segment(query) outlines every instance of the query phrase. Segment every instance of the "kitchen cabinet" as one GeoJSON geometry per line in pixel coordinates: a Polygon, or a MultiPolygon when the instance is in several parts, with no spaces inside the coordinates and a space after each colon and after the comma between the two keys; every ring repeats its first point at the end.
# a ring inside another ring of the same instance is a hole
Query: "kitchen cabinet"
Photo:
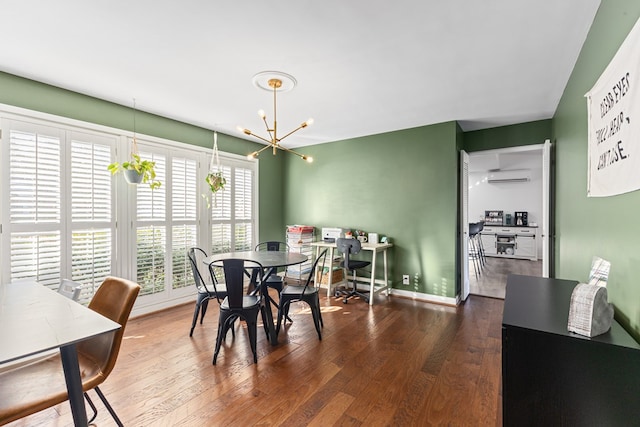
{"type": "Polygon", "coordinates": [[[481,237],[486,256],[515,258],[537,260],[537,227],[497,226],[492,225],[484,227],[481,233],[481,237]]]}

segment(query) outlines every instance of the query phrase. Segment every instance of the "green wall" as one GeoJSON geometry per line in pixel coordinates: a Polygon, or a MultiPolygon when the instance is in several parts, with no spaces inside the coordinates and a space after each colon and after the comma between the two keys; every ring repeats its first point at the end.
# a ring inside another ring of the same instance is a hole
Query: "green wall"
{"type": "Polygon", "coordinates": [[[640,15],[640,2],[636,0],[603,0],[553,119],[553,136],[556,147],[556,277],[586,281],[592,258],[595,254],[612,262],[608,286],[609,301],[616,307],[616,318],[638,338],[640,334],[640,261],[638,215],[640,204],[640,191],[606,198],[587,198],[587,106],[584,94],[589,91],[611,60],[640,15]]]}
{"type": "Polygon", "coordinates": [[[552,129],[552,120],[548,119],[507,126],[498,127],[468,132],[464,133],[463,140],[464,149],[469,152],[528,145],[542,144],[547,139],[551,139],[552,129]]]}
{"type": "Polygon", "coordinates": [[[285,177],[285,220],[287,224],[304,224],[318,227],[340,227],[374,232],[391,237],[394,247],[389,252],[391,263],[391,278],[395,288],[453,298],[456,294],[456,267],[458,160],[457,141],[458,127],[454,121],[440,124],[306,147],[303,152],[314,157],[313,164],[291,159],[287,161],[285,177]],[[411,275],[411,286],[401,285],[403,273],[411,275]],[[416,272],[420,277],[416,288],[413,283],[416,272]]]}
{"type": "MultiPolygon", "coordinates": [[[[125,130],[133,131],[133,112],[132,108],[91,97],[6,73],[0,72],[0,103],[125,130]]],[[[259,240],[281,239],[284,233],[283,210],[283,156],[271,156],[261,155],[259,166],[259,210],[260,232],[259,240]]],[[[213,142],[213,131],[155,115],[136,111],[136,132],[204,147],[211,147],[213,142]]],[[[243,155],[251,152],[261,145],[227,135],[219,133],[218,142],[219,149],[226,152],[243,155]]]]}

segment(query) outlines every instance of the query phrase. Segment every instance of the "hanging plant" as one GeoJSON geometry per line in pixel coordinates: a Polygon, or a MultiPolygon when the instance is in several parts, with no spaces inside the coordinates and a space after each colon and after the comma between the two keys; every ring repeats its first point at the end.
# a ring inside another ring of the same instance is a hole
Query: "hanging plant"
{"type": "Polygon", "coordinates": [[[220,163],[218,151],[217,140],[217,132],[214,132],[214,139],[213,150],[210,165],[209,172],[206,178],[207,183],[214,194],[221,190],[223,190],[226,183],[226,179],[223,175],[222,169],[220,163]]]}
{"type": "Polygon", "coordinates": [[[137,184],[144,183],[149,185],[152,190],[161,187],[161,182],[156,180],[155,161],[141,160],[138,152],[136,136],[136,106],[134,97],[134,114],[132,147],[130,160],[122,163],[114,162],[108,165],[107,169],[114,175],[119,172],[123,172],[126,181],[131,184],[137,184]]]}
{"type": "Polygon", "coordinates": [[[131,161],[124,162],[121,164],[117,162],[112,163],[108,166],[108,170],[114,175],[122,171],[126,180],[132,184],[147,183],[152,190],[161,187],[161,182],[157,180],[156,181],[155,162],[147,160],[142,160],[138,154],[131,152],[131,161]]]}
{"type": "Polygon", "coordinates": [[[226,180],[221,172],[211,172],[206,176],[206,181],[209,185],[212,192],[215,193],[220,190],[224,189],[225,183],[226,185],[226,180]]]}

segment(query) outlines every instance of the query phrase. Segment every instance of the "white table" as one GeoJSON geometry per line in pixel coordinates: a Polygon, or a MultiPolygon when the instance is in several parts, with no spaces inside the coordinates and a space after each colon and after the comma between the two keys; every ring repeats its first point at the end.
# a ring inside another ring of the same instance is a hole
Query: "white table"
{"type": "MultiPolygon", "coordinates": [[[[388,274],[387,249],[393,246],[391,243],[363,243],[361,250],[372,252],[371,271],[371,276],[367,278],[365,277],[356,277],[356,280],[367,282],[369,283],[370,291],[369,304],[373,306],[374,294],[384,291],[389,295],[388,274]],[[376,279],[377,255],[381,251],[383,256],[384,279],[376,279]]],[[[333,268],[334,251],[337,247],[336,242],[332,243],[321,241],[311,243],[312,246],[316,248],[316,257],[325,247],[329,250],[327,259],[331,260],[330,269],[333,268]]],[[[327,276],[327,297],[331,296],[333,280],[332,279],[332,270],[327,276]]],[[[348,279],[345,274],[345,279],[348,279]]]]}
{"type": "Polygon", "coordinates": [[[0,365],[53,349],[59,349],[63,366],[68,394],[75,426],[87,426],[87,418],[82,389],[76,344],[91,337],[120,329],[119,324],[35,282],[29,281],[21,281],[0,286],[0,365]]]}

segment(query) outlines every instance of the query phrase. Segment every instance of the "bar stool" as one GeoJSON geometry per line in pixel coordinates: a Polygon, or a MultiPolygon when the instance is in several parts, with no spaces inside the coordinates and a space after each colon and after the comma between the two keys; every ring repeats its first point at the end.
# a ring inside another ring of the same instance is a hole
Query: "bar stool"
{"type": "Polygon", "coordinates": [[[482,265],[480,249],[479,245],[477,241],[479,233],[481,228],[479,223],[469,223],[468,252],[469,260],[471,260],[473,264],[476,279],[478,279],[481,273],[482,265]]]}

